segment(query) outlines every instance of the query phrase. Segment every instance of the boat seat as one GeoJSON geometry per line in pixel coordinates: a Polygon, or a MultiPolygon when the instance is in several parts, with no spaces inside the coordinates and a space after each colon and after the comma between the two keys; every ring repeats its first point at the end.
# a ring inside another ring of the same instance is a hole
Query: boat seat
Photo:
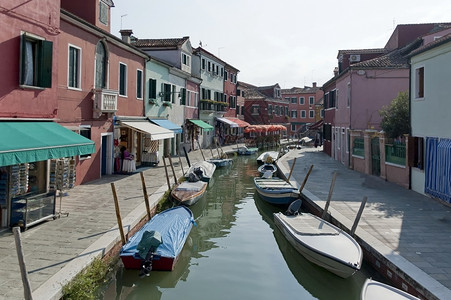
{"type": "Polygon", "coordinates": [[[281,217],[285,222],[292,230],[298,234],[303,235],[337,235],[341,232],[336,229],[323,220],[317,218],[310,214],[303,214],[301,215],[293,216],[289,216],[281,215],[281,217]]]}

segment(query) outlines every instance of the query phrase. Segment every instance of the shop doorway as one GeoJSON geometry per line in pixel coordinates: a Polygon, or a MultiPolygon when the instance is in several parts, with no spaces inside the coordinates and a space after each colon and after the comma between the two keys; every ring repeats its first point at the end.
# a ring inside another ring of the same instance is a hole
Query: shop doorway
{"type": "Polygon", "coordinates": [[[113,174],[113,134],[111,133],[102,133],[101,146],[101,176],[113,174]]]}

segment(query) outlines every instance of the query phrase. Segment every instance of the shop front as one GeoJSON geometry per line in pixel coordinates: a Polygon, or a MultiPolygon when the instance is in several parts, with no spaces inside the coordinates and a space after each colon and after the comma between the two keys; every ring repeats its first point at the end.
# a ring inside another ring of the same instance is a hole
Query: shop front
{"type": "Polygon", "coordinates": [[[75,169],[77,157],[81,155],[87,155],[95,152],[94,142],[54,122],[48,121],[22,121],[20,122],[0,122],[0,137],[7,142],[0,145],[0,206],[1,210],[0,223],[2,228],[19,226],[24,229],[43,221],[55,217],[56,211],[56,193],[72,187],[75,183],[75,169]]]}
{"type": "Polygon", "coordinates": [[[132,155],[136,167],[157,165],[160,161],[160,157],[163,152],[163,145],[160,141],[174,138],[175,135],[173,131],[162,127],[150,122],[149,120],[143,117],[141,118],[135,118],[117,117],[115,124],[115,133],[114,137],[115,153],[115,173],[123,172],[124,159],[123,154],[125,150],[132,155]]]}
{"type": "Polygon", "coordinates": [[[250,124],[237,118],[227,117],[217,118],[216,131],[216,135],[220,144],[222,145],[227,144],[232,144],[237,143],[240,139],[244,138],[244,128],[250,125],[250,124]]]}
{"type": "Polygon", "coordinates": [[[208,139],[207,135],[210,135],[210,132],[213,132],[214,127],[207,123],[201,120],[193,119],[189,119],[185,121],[186,134],[186,140],[190,143],[191,149],[186,149],[187,151],[191,150],[195,150],[199,148],[199,145],[205,145],[204,139],[206,142],[208,139]]]}
{"type": "Polygon", "coordinates": [[[182,141],[183,131],[182,127],[166,119],[156,119],[152,118],[151,120],[149,117],[149,121],[159,126],[169,130],[173,131],[175,135],[174,139],[165,139],[164,144],[164,151],[165,155],[171,154],[172,155],[176,155],[180,153],[181,149],[179,149],[179,145],[180,145],[182,141]]]}

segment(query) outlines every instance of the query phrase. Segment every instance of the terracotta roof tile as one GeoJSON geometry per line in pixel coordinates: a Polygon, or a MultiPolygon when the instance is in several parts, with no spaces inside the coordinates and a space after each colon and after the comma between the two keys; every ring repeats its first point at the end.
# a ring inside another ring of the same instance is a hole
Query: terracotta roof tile
{"type": "Polygon", "coordinates": [[[138,39],[132,43],[136,47],[160,48],[174,48],[178,47],[182,45],[190,38],[188,37],[185,37],[181,38],[176,38],[154,39],[138,39]]]}

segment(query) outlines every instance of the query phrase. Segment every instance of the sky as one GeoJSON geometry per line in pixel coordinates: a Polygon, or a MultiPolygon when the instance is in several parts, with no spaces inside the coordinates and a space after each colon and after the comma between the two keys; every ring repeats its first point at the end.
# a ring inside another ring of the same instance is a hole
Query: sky
{"type": "Polygon", "coordinates": [[[189,36],[192,47],[197,48],[201,42],[203,48],[239,70],[237,80],[257,86],[266,86],[278,83],[283,88],[311,86],[314,81],[320,86],[332,78],[334,69],[337,65],[338,50],[383,48],[398,24],[408,24],[446,22],[451,22],[451,0],[379,0],[375,1],[359,0],[316,0],[312,1],[300,0],[113,0],[115,6],[111,11],[111,33],[119,37],[119,29],[133,29],[133,35],[139,39],[179,38],[189,36]]]}

